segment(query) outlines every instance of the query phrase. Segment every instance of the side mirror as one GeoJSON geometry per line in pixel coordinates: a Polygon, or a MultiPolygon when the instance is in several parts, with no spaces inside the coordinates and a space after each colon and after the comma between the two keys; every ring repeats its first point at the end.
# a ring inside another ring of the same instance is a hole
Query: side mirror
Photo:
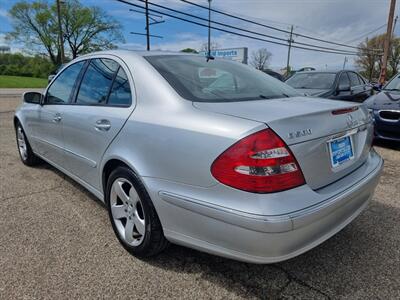
{"type": "Polygon", "coordinates": [[[378,92],[381,91],[382,88],[380,84],[373,84],[372,87],[373,90],[378,92]]]}
{"type": "Polygon", "coordinates": [[[43,94],[38,92],[25,92],[23,95],[23,101],[26,103],[37,104],[41,104],[41,101],[43,97],[43,94]]]}
{"type": "Polygon", "coordinates": [[[351,89],[350,85],[346,84],[340,84],[337,89],[338,94],[340,92],[344,92],[351,91],[351,89]]]}

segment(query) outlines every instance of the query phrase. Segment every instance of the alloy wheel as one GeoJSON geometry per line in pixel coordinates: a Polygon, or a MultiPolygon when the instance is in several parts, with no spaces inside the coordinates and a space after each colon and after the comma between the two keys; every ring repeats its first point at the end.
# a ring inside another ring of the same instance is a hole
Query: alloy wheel
{"type": "Polygon", "coordinates": [[[124,178],[118,178],[113,182],[110,193],[110,202],[112,218],[114,223],[121,238],[128,244],[132,246],[138,246],[144,241],[146,224],[141,200],[136,190],[128,180],[124,178]]]}
{"type": "Polygon", "coordinates": [[[21,156],[24,161],[27,160],[28,154],[27,144],[25,138],[25,136],[21,127],[19,126],[17,129],[17,138],[18,148],[21,156]]]}

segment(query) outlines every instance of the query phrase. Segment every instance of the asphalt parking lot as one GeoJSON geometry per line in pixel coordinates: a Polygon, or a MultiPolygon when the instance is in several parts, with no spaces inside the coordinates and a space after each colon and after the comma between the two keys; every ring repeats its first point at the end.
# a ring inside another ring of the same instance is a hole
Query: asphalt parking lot
{"type": "Polygon", "coordinates": [[[400,145],[381,143],[375,147],[385,160],[385,169],[372,203],[356,220],[338,234],[316,248],[298,257],[282,263],[271,265],[251,265],[213,256],[177,246],[172,246],[159,256],[145,261],[138,260],[127,253],[119,244],[114,235],[104,206],[76,183],[46,164],[33,168],[26,167],[20,161],[16,146],[12,119],[14,109],[20,101],[21,90],[0,90],[0,299],[60,299],[83,298],[158,298],[225,299],[229,298],[304,299],[348,298],[353,299],[400,299],[400,145]]]}

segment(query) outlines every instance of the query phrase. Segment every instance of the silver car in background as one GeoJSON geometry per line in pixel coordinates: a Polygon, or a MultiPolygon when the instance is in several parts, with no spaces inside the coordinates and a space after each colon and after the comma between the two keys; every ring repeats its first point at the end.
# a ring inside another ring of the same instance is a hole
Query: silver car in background
{"type": "Polygon", "coordinates": [[[44,160],[80,183],[107,205],[112,226],[121,244],[135,256],[144,257],[159,253],[171,242],[222,256],[253,263],[270,263],[285,260],[309,250],[332,236],[352,221],[367,205],[373,194],[383,166],[382,158],[372,149],[373,124],[365,106],[345,102],[303,97],[284,83],[240,63],[217,59],[208,61],[203,57],[191,54],[115,50],[90,54],[76,59],[63,68],[50,83],[43,95],[29,92],[24,95],[24,102],[16,111],[14,120],[21,161],[30,166],[44,160]]]}

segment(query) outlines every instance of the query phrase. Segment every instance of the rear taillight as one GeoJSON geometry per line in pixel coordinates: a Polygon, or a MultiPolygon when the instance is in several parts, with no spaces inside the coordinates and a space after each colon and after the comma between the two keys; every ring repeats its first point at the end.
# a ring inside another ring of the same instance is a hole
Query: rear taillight
{"type": "Polygon", "coordinates": [[[214,177],[222,183],[237,189],[258,193],[269,193],[281,191],[289,189],[305,184],[304,177],[296,160],[286,144],[270,129],[266,129],[250,135],[237,142],[220,155],[213,163],[211,167],[211,172],[214,177]]]}

